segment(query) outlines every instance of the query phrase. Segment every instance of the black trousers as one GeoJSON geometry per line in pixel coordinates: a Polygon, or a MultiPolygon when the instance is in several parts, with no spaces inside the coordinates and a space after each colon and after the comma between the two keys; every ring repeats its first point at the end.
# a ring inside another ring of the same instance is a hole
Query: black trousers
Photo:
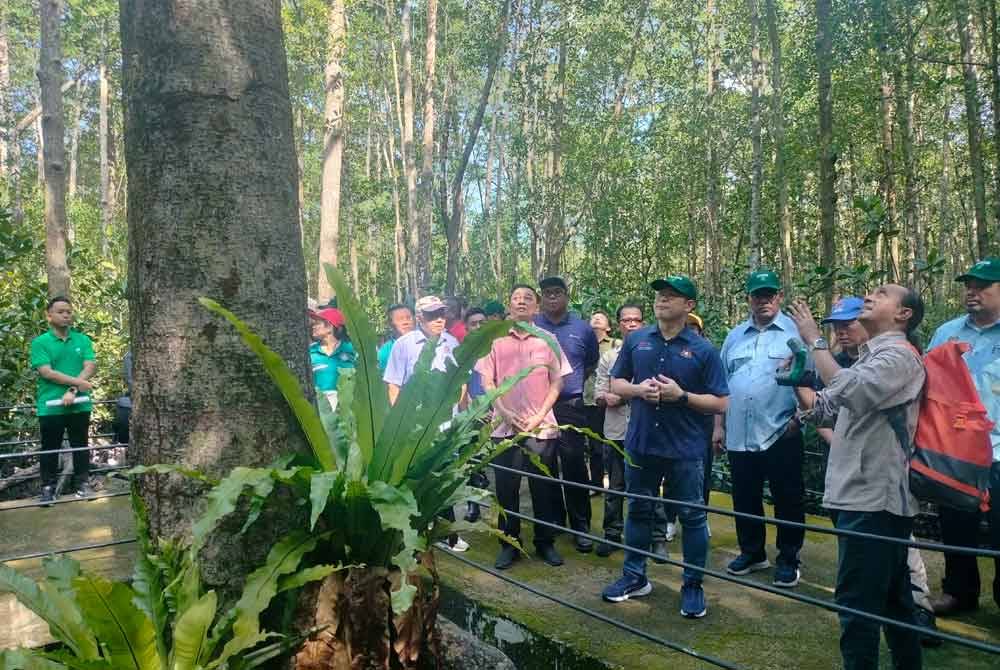
{"type": "MultiPolygon", "coordinates": [[[[90,412],[79,412],[75,413],[43,416],[38,416],[42,451],[61,450],[64,433],[68,436],[69,445],[73,448],[87,447],[90,416],[90,412]]],[[[40,475],[43,486],[56,485],[59,473],[59,453],[44,453],[39,455],[40,465],[40,475]]],[[[86,481],[89,475],[90,451],[71,451],[74,477],[78,484],[86,481]]]]}
{"type": "MultiPolygon", "coordinates": [[[[838,536],[838,569],[835,600],[839,605],[914,624],[914,606],[907,562],[907,546],[847,536],[838,536]]],[[[878,670],[878,663],[881,624],[856,615],[843,613],[839,615],[841,631],[840,645],[844,670],[878,670]]],[[[910,538],[912,519],[881,512],[834,511],[831,515],[837,528],[905,539],[910,538]]],[[[885,635],[892,657],[893,667],[902,670],[920,670],[922,662],[919,634],[893,626],[885,626],[885,635]]]]}
{"type": "MultiPolygon", "coordinates": [[[[604,458],[604,443],[586,437],[590,482],[592,486],[603,488],[603,482],[606,469],[604,458]]],[[[603,430],[605,415],[605,408],[594,405],[584,407],[588,420],[587,427],[593,432],[603,437],[603,430]]]]}
{"type": "MultiPolygon", "coordinates": [[[[567,480],[584,484],[590,484],[590,478],[586,464],[586,439],[584,435],[570,430],[563,430],[558,439],[558,455],[561,467],[562,477],[567,480]]],[[[572,486],[564,486],[565,509],[567,514],[570,528],[577,531],[590,532],[591,510],[588,490],[572,486]]],[[[581,398],[558,401],[553,409],[558,424],[563,425],[587,426],[587,418],[581,398]]]]}
{"type": "MultiPolygon", "coordinates": [[[[778,519],[804,523],[804,488],[802,468],[803,448],[801,432],[791,436],[783,437],[766,450],[759,452],[728,451],[731,469],[734,511],[763,516],[764,512],[763,499],[764,480],[768,481],[775,508],[775,515],[778,519]]],[[[766,528],[764,522],[736,518],[737,537],[741,552],[759,560],[765,559],[766,528]]],[[[798,564],[798,555],[804,540],[804,530],[778,525],[777,536],[778,560],[798,564]]]]}
{"type": "MultiPolygon", "coordinates": [[[[943,591],[955,597],[963,608],[977,607],[981,588],[980,574],[976,557],[945,552],[945,573],[942,583],[943,591]]],[[[983,514],[979,512],[971,513],[941,506],[939,510],[942,540],[944,544],[968,547],[979,547],[980,526],[983,514]]],[[[991,469],[991,509],[986,514],[989,530],[989,544],[991,549],[1000,549],[1000,463],[994,462],[991,469]]],[[[994,557],[995,574],[992,588],[994,601],[1000,606],[1000,559],[994,557]]]]}
{"type": "MultiPolygon", "coordinates": [[[[553,472],[557,471],[557,440],[526,439],[523,444],[509,449],[493,461],[499,465],[524,471],[538,473],[539,471],[521,449],[528,449],[538,455],[541,462],[553,472]]],[[[532,504],[533,517],[554,524],[561,524],[558,508],[558,501],[561,497],[560,487],[556,484],[532,477],[528,481],[532,504]]],[[[522,475],[495,468],[496,495],[500,506],[504,509],[520,513],[520,490],[522,475]]],[[[500,530],[515,539],[520,540],[521,519],[510,515],[501,515],[498,526],[500,530]]],[[[554,529],[535,523],[534,530],[534,543],[536,547],[553,544],[555,535],[554,529]]],[[[495,442],[502,441],[494,437],[495,442]]]]}

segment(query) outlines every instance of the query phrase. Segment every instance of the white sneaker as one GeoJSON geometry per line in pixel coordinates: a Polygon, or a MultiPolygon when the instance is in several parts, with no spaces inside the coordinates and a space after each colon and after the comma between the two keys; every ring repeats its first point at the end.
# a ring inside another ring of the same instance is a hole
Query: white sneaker
{"type": "Polygon", "coordinates": [[[676,536],[676,523],[668,523],[666,529],[666,533],[665,537],[666,541],[673,541],[676,536]]]}
{"type": "Polygon", "coordinates": [[[460,536],[456,541],[454,545],[450,545],[447,540],[442,540],[435,543],[436,547],[443,550],[452,551],[458,553],[465,553],[471,546],[463,539],[460,536]]]}

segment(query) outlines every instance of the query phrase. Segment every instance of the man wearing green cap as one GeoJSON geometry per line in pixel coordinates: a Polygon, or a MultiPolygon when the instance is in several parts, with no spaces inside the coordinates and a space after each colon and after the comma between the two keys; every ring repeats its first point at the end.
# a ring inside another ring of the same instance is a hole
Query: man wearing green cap
{"type": "MultiPolygon", "coordinates": [[[[713,443],[718,451],[724,446],[728,453],[732,477],[734,511],[763,516],[763,490],[765,479],[769,482],[777,519],[804,523],[804,486],[802,470],[802,434],[796,419],[797,403],[793,388],[776,385],[775,370],[790,353],[787,340],[800,337],[797,326],[781,309],[783,294],[778,276],[770,270],[758,269],[749,274],[746,284],[750,316],[728,334],[721,351],[731,395],[725,419],[717,417],[713,443]]],[[[740,555],[726,566],[730,574],[743,575],[770,567],[765,547],[766,531],[762,522],[738,518],[736,524],[740,555]]],[[[774,585],[791,588],[799,582],[799,555],[804,539],[804,530],[782,525],[777,530],[778,554],[773,579],[774,585]]],[[[820,338],[815,342],[806,342],[809,347],[826,348],[826,341],[820,338]]]]}
{"type": "MultiPolygon", "coordinates": [[[[707,610],[700,569],[706,565],[708,548],[707,513],[702,509],[688,506],[684,503],[702,504],[705,446],[709,437],[705,416],[726,411],[728,391],[721,360],[715,348],[687,325],[687,317],[696,305],[697,289],[688,277],[673,274],[650,284],[656,294],[654,305],[655,324],[635,331],[627,337],[611,372],[610,391],[630,403],[630,416],[624,446],[629,458],[625,468],[626,491],[643,496],[655,496],[662,480],[668,497],[677,502],[676,511],[682,527],[683,558],[685,563],[681,593],[681,615],[687,618],[705,617],[707,610]]],[[[625,523],[626,550],[622,577],[601,592],[605,601],[620,602],[649,594],[653,588],[646,576],[646,556],[635,551],[650,551],[655,506],[649,499],[631,498],[625,523]]]]}
{"type": "MultiPolygon", "coordinates": [[[[981,400],[995,426],[991,433],[993,452],[990,493],[993,503],[987,515],[990,548],[1000,549],[1000,480],[1000,257],[990,257],[979,261],[955,280],[965,285],[964,298],[967,313],[940,326],[934,334],[928,349],[950,341],[968,342],[972,348],[963,356],[973,377],[981,400]]],[[[935,613],[944,616],[977,608],[981,586],[977,558],[969,555],[945,553],[945,574],[942,584],[943,594],[932,600],[935,613]]],[[[939,505],[943,544],[977,548],[981,513],[968,513],[939,505]]],[[[993,584],[993,600],[1000,606],[1000,559],[994,559],[995,573],[993,584]]]]}

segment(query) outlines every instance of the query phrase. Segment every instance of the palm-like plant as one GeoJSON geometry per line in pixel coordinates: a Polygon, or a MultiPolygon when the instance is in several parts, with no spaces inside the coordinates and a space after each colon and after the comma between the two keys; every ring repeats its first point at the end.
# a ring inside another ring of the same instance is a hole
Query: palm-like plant
{"type": "Polygon", "coordinates": [[[46,580],[38,583],[6,566],[0,566],[0,587],[13,592],[20,601],[48,624],[51,634],[63,647],[54,651],[19,649],[0,651],[0,670],[187,670],[223,668],[249,670],[299,645],[305,635],[287,636],[261,630],[259,618],[277,594],[329,576],[338,566],[299,570],[300,561],[324,538],[299,532],[288,535],[271,549],[264,565],[249,575],[241,597],[229,611],[221,611],[215,590],[203,591],[193,548],[171,541],[150,542],[142,500],[133,493],[139,549],[131,586],[81,572],[79,563],[64,556],[43,558],[46,580]]]}
{"type": "MultiPolygon", "coordinates": [[[[326,266],[357,355],[357,370],[340,375],[336,413],[322,397],[316,409],[285,362],[237,317],[211,300],[201,299],[204,306],[228,320],[260,360],[295,414],[310,447],[309,455],[291,455],[272,468],[236,468],[209,491],[205,514],[193,525],[193,547],[197,551],[222,520],[237,509],[240,498],[249,497],[247,529],[277,490],[287,490],[309,511],[308,532],[319,540],[306,560],[321,571],[332,565],[351,566],[341,571],[328,571],[324,580],[303,590],[296,619],[299,629],[323,627],[307,641],[296,657],[298,667],[381,667],[391,665],[414,666],[434,624],[437,598],[432,556],[426,549],[434,536],[448,531],[437,515],[464,499],[481,500],[489,494],[466,485],[470,474],[516,442],[512,439],[495,446],[489,438],[491,425],[483,420],[493,401],[532,371],[527,367],[453,417],[453,410],[474,363],[489,352],[493,340],[513,327],[526,329],[559,349],[551,335],[528,324],[492,322],[469,334],[442,372],[431,368],[437,341],[430,340],[421,353],[412,376],[391,408],[377,363],[375,333],[340,272],[326,266]]],[[[153,465],[136,472],[165,472],[177,469],[153,465]]]]}

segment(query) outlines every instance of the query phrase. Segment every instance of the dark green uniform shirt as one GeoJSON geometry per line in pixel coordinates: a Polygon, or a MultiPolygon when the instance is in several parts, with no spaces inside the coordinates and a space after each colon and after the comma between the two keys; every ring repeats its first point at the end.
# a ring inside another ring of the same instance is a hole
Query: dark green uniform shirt
{"type": "MultiPolygon", "coordinates": [[[[70,328],[65,339],[58,337],[52,329],[33,339],[30,346],[30,362],[32,369],[37,371],[40,366],[47,365],[54,371],[74,377],[79,376],[83,369],[84,361],[96,359],[90,338],[81,332],[70,328]]],[[[61,400],[69,386],[55,383],[44,378],[39,374],[37,378],[36,403],[37,416],[41,416],[88,412],[92,410],[92,403],[88,401],[67,406],[60,404],[53,406],[46,405],[48,401],[61,400]]],[[[88,395],[81,391],[80,396],[88,395]]]]}

